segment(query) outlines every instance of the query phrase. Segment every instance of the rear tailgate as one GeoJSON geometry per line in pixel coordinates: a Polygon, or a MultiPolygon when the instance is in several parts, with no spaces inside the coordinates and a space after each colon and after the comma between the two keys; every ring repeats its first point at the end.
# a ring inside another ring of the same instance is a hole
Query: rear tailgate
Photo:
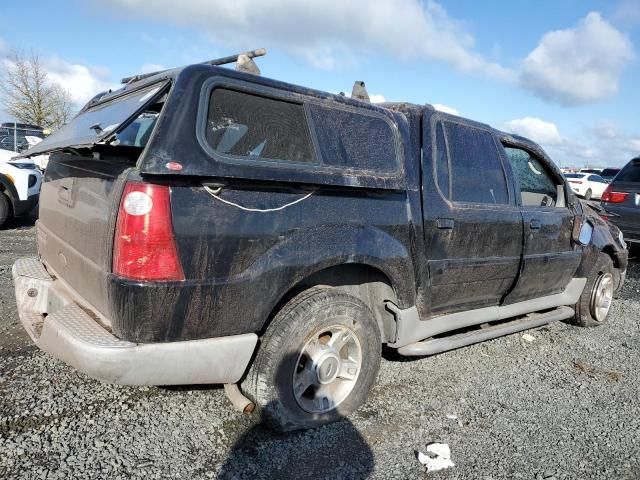
{"type": "Polygon", "coordinates": [[[107,281],[111,268],[114,229],[121,194],[128,172],[133,169],[148,140],[162,109],[163,102],[160,98],[168,89],[168,82],[155,82],[150,85],[114,93],[105,100],[89,104],[67,125],[31,149],[25,156],[50,152],[50,157],[41,191],[39,219],[37,225],[37,239],[39,255],[52,274],[56,275],[83,300],[107,319],[111,317],[109,309],[107,281]]]}
{"type": "Polygon", "coordinates": [[[107,295],[107,276],[111,269],[111,255],[115,218],[126,172],[131,166],[131,161],[103,160],[69,154],[56,153],[51,156],[41,190],[39,219],[37,223],[37,244],[41,257],[52,273],[58,276],[72,288],[75,292],[100,313],[109,318],[107,295]]]}

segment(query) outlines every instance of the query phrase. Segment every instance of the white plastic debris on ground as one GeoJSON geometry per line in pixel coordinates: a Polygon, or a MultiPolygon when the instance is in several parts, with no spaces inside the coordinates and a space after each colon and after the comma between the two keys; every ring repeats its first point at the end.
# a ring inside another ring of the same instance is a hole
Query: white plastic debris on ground
{"type": "Polygon", "coordinates": [[[448,444],[440,443],[432,443],[427,445],[426,454],[418,451],[418,458],[419,462],[426,466],[428,472],[440,470],[455,466],[451,459],[451,453],[448,444]]]}
{"type": "Polygon", "coordinates": [[[532,343],[535,341],[535,337],[529,334],[523,334],[521,338],[522,341],[528,343],[532,343]]]}

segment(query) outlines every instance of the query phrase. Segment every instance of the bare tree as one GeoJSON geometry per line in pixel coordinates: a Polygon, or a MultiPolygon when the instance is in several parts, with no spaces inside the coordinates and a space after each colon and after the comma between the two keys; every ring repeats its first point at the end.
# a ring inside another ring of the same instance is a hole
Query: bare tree
{"type": "Polygon", "coordinates": [[[67,123],[71,116],[73,109],[70,93],[59,85],[49,81],[46,72],[38,55],[33,52],[29,57],[20,52],[15,52],[3,61],[4,72],[0,87],[1,99],[7,113],[20,122],[38,125],[47,128],[56,129],[67,123]]]}

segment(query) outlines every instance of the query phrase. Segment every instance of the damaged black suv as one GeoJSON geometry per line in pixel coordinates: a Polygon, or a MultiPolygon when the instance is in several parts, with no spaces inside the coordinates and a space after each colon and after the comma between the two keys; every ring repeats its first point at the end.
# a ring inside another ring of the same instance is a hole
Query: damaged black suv
{"type": "Polygon", "coordinates": [[[351,413],[364,403],[377,375],[383,343],[404,356],[425,356],[564,319],[584,327],[603,324],[627,268],[627,251],[619,230],[577,199],[554,164],[536,143],[470,120],[436,111],[430,106],[402,103],[370,104],[362,90],[356,99],[308,89],[221,67],[215,61],[128,79],[122,89],[98,95],[67,125],[25,154],[51,154],[42,189],[37,234],[39,259],[18,259],[13,268],[20,319],[36,345],[97,380],[132,385],[225,383],[234,405],[250,410],[255,404],[267,421],[284,430],[317,426],[351,413]]]}

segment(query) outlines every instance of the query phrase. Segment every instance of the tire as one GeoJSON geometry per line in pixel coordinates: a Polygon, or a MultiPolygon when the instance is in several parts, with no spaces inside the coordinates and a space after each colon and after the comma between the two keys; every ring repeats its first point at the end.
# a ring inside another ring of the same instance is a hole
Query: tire
{"type": "Polygon", "coordinates": [[[590,200],[592,196],[592,191],[593,190],[589,189],[585,192],[585,197],[584,195],[585,200],[590,200]]]}
{"type": "Polygon", "coordinates": [[[0,226],[1,228],[8,218],[10,213],[10,207],[9,200],[4,193],[0,192],[0,226]]]}
{"type": "Polygon", "coordinates": [[[373,313],[360,299],[331,287],[313,287],[295,297],[285,305],[275,317],[262,338],[259,350],[242,386],[245,393],[253,399],[262,416],[263,423],[276,430],[287,431],[310,428],[333,422],[352,413],[364,404],[377,377],[381,358],[381,335],[373,313]],[[294,394],[294,382],[298,389],[294,394]]]}
{"type": "Polygon", "coordinates": [[[610,257],[604,253],[600,253],[598,259],[591,272],[579,301],[575,306],[575,316],[572,322],[579,326],[586,327],[590,327],[602,325],[606,323],[611,303],[613,299],[615,283],[614,268],[613,263],[610,257]],[[598,305],[603,306],[598,309],[598,305]]]}

